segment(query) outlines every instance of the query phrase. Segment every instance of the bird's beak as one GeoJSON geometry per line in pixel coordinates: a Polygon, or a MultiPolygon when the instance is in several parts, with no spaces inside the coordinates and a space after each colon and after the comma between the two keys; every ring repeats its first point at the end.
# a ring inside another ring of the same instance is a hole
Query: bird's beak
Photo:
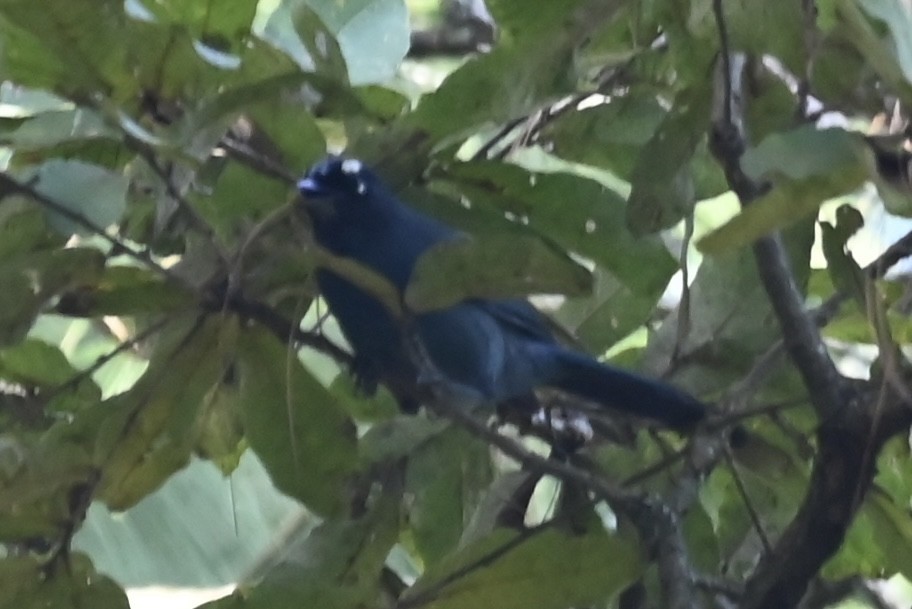
{"type": "Polygon", "coordinates": [[[317,181],[310,177],[306,177],[297,182],[297,187],[300,193],[309,197],[316,197],[325,194],[325,190],[321,187],[317,181]]]}
{"type": "Polygon", "coordinates": [[[327,196],[329,194],[325,189],[320,186],[319,182],[309,177],[305,177],[297,183],[297,187],[303,198],[304,209],[308,211],[312,218],[316,220],[327,220],[335,215],[335,206],[332,198],[327,196]]]}

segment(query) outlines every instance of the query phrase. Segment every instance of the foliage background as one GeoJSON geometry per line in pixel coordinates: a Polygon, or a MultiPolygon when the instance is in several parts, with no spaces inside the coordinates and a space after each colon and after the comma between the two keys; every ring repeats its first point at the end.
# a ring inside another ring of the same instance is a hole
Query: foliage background
{"type": "Polygon", "coordinates": [[[740,0],[491,0],[455,3],[465,11],[438,15],[432,2],[412,3],[412,21],[403,0],[0,0],[0,542],[0,607],[126,607],[123,587],[159,583],[206,585],[240,581],[239,591],[210,607],[671,607],[885,606],[876,578],[912,575],[909,448],[908,293],[902,265],[911,241],[898,218],[911,215],[906,111],[912,90],[912,12],[902,0],[744,2],[740,0]],[[361,397],[344,371],[349,359],[343,339],[317,299],[312,270],[326,260],[311,246],[304,219],[293,211],[295,177],[328,152],[343,149],[368,161],[411,202],[474,235],[473,247],[427,262],[405,301],[416,308],[472,295],[561,294],[542,301],[585,350],[675,383],[714,405],[710,423],[685,437],[599,413],[592,419],[599,436],[573,460],[544,460],[548,445],[438,406],[438,415],[400,416],[387,393],[361,397]]]}

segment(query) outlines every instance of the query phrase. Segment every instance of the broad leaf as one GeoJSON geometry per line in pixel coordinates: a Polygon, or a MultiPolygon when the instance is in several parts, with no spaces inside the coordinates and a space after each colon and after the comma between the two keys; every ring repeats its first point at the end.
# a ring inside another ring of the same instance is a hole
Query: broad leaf
{"type": "Polygon", "coordinates": [[[272,336],[257,328],[243,330],[239,340],[238,367],[242,418],[247,439],[265,465],[276,486],[320,514],[338,514],[345,508],[348,477],[355,469],[357,461],[357,447],[354,427],[332,394],[317,381],[303,366],[295,353],[272,336]]]}
{"type": "Polygon", "coordinates": [[[583,535],[570,536],[551,528],[524,534],[499,530],[483,540],[461,549],[425,573],[403,597],[432,609],[454,609],[491,606],[507,609],[535,607],[539,609],[560,609],[570,606],[604,603],[606,599],[619,592],[640,575],[642,568],[639,551],[634,541],[621,535],[611,535],[602,530],[593,530],[583,535]]]}
{"type": "Polygon", "coordinates": [[[506,234],[491,234],[477,239],[466,238],[443,242],[423,254],[416,264],[405,294],[405,302],[413,311],[420,312],[444,308],[472,298],[497,298],[518,297],[536,293],[551,293],[571,295],[580,295],[590,292],[592,279],[590,273],[563,253],[539,239],[529,236],[517,236],[506,234]]]}
{"type": "Polygon", "coordinates": [[[51,607],[58,609],[82,609],[88,607],[103,609],[129,609],[129,603],[125,593],[114,581],[95,571],[89,559],[83,555],[78,554],[69,558],[67,567],[62,574],[52,578],[47,578],[45,567],[33,558],[20,558],[6,557],[0,561],[0,609],[44,609],[51,607]]]}

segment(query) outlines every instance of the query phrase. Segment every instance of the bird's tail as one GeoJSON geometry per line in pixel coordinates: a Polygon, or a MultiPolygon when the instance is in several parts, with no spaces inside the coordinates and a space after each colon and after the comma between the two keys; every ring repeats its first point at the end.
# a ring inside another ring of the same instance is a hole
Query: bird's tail
{"type": "Polygon", "coordinates": [[[706,415],[706,407],[697,399],[669,384],[628,371],[602,364],[587,355],[567,350],[562,350],[554,353],[554,374],[549,385],[603,405],[638,416],[655,419],[677,428],[687,428],[699,422],[706,415]]]}

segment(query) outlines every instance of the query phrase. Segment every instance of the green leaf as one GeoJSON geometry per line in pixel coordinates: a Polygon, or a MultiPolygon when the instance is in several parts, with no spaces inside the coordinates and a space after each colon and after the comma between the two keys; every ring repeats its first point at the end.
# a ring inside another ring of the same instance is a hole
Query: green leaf
{"type": "Polygon", "coordinates": [[[129,266],[109,266],[93,281],[88,281],[63,294],[57,305],[57,311],[66,315],[89,317],[105,315],[135,315],[143,313],[155,313],[170,312],[189,307],[193,301],[192,295],[173,283],[166,281],[158,274],[144,268],[129,266]]]}
{"type": "Polygon", "coordinates": [[[81,92],[86,94],[107,89],[117,83],[122,83],[130,79],[129,68],[125,61],[125,46],[122,34],[127,24],[122,2],[106,0],[91,4],[67,2],[63,0],[50,0],[39,7],[25,0],[8,0],[0,4],[0,15],[29,33],[28,38],[20,37],[20,41],[33,48],[32,36],[40,39],[43,49],[32,55],[40,61],[39,70],[47,77],[41,85],[29,78],[24,84],[43,86],[56,91],[67,93],[81,92]]]}
{"type": "Polygon", "coordinates": [[[39,207],[33,202],[20,195],[13,195],[3,199],[3,203],[0,207],[0,262],[4,262],[7,258],[56,245],[62,245],[62,239],[47,230],[45,216],[39,207]]]}
{"type": "Polygon", "coordinates": [[[644,295],[662,291],[676,268],[675,262],[657,235],[635,239],[624,222],[624,202],[619,195],[597,182],[581,176],[567,173],[530,173],[517,166],[492,162],[473,162],[452,167],[449,172],[458,182],[459,190],[472,201],[528,221],[528,225],[568,250],[589,258],[610,271],[635,293],[644,295]]]}
{"type": "Polygon", "coordinates": [[[292,522],[311,527],[316,518],[305,512],[299,503],[283,495],[273,487],[267,473],[252,451],[246,450],[239,466],[228,478],[210,463],[195,459],[184,469],[174,475],[158,490],[125,512],[110,512],[98,501],[90,507],[85,522],[73,539],[73,548],[90,555],[99,570],[113,577],[122,585],[129,588],[152,586],[198,587],[221,586],[228,581],[235,582],[250,573],[252,565],[260,563],[267,554],[281,551],[278,547],[292,522]]]}
{"type": "Polygon", "coordinates": [[[55,570],[53,577],[48,577],[46,568],[37,559],[29,558],[8,557],[0,560],[0,609],[83,609],[87,607],[102,609],[130,609],[126,594],[113,580],[96,572],[88,558],[80,554],[69,556],[67,568],[55,570]]]}
{"type": "MultiPolygon", "coordinates": [[[[876,14],[891,14],[898,6],[895,0],[876,0],[859,3],[854,0],[835,0],[835,10],[839,25],[845,29],[844,41],[856,47],[865,60],[866,66],[874,69],[887,83],[907,100],[912,97],[912,93],[907,76],[908,62],[904,63],[891,46],[884,40],[863,12],[862,7],[876,14]]],[[[902,35],[908,21],[907,8],[898,8],[899,20],[892,33],[902,35]]],[[[902,49],[908,48],[908,38],[902,38],[902,49]]]]}
{"type": "Polygon", "coordinates": [[[116,136],[116,132],[106,125],[96,112],[81,108],[77,109],[59,110],[40,113],[25,121],[16,128],[4,134],[0,139],[4,145],[14,146],[18,153],[25,150],[44,148],[65,142],[80,141],[101,138],[111,138],[116,136]]]}
{"type": "Polygon", "coordinates": [[[779,185],[766,195],[755,201],[723,226],[702,238],[698,243],[698,248],[705,254],[717,254],[721,252],[747,246],[771,232],[787,226],[806,217],[817,210],[824,201],[857,188],[864,182],[864,176],[861,170],[844,174],[825,177],[816,177],[798,182],[787,182],[779,185]]]}
{"type": "Polygon", "coordinates": [[[395,461],[411,454],[422,445],[448,428],[449,424],[446,420],[433,420],[423,417],[418,417],[410,415],[399,415],[391,419],[373,425],[359,440],[359,452],[362,462],[366,465],[395,461]]]}
{"type": "Polygon", "coordinates": [[[652,316],[660,294],[657,290],[651,294],[638,294],[633,292],[610,273],[600,271],[595,274],[596,280],[592,297],[569,299],[562,305],[555,316],[561,322],[573,330],[574,335],[593,353],[603,353],[614,344],[648,321],[652,316]]]}
{"type": "Polygon", "coordinates": [[[691,551],[690,557],[697,568],[713,571],[720,568],[720,549],[718,545],[718,539],[711,519],[703,507],[697,504],[687,511],[683,525],[688,547],[691,551]]]}
{"type": "Polygon", "coordinates": [[[404,0],[351,0],[341,3],[331,0],[307,0],[314,12],[320,16],[327,27],[335,36],[347,65],[350,82],[357,85],[384,82],[394,76],[409,47],[410,41],[407,9],[404,0]]]}
{"type": "Polygon", "coordinates": [[[584,3],[580,0],[556,0],[552,2],[544,3],[534,11],[528,10],[528,4],[518,0],[489,0],[486,4],[499,28],[503,29],[513,39],[536,40],[543,30],[546,30],[556,22],[567,17],[573,10],[583,7],[584,3]]]}
{"type": "Polygon", "coordinates": [[[311,165],[326,154],[326,143],[323,135],[313,116],[298,103],[290,103],[284,98],[253,104],[247,109],[257,128],[262,129],[273,144],[278,148],[282,165],[293,174],[300,175],[311,165]]]}
{"type": "Polygon", "coordinates": [[[238,372],[240,379],[240,404],[247,440],[265,465],[277,488],[321,514],[338,514],[346,505],[346,484],[357,463],[357,447],[354,427],[332,395],[302,365],[294,352],[262,330],[251,328],[241,332],[238,353],[238,372]]]}
{"type": "Polygon", "coordinates": [[[521,52],[500,46],[492,52],[470,62],[450,75],[436,91],[422,98],[415,112],[408,117],[407,123],[416,126],[419,131],[429,133],[435,141],[493,122],[503,122],[530,111],[546,98],[571,91],[571,83],[567,77],[568,66],[571,60],[570,44],[562,38],[549,38],[537,42],[534,48],[523,48],[521,52]]]}
{"type": "Polygon", "coordinates": [[[31,282],[25,274],[20,272],[10,272],[0,269],[0,280],[4,288],[0,291],[0,345],[8,345],[17,343],[26,335],[42,303],[41,298],[34,292],[31,282]]]}
{"type": "MultiPolygon", "coordinates": [[[[41,165],[31,173],[30,179],[34,181],[35,190],[81,216],[99,228],[103,229],[116,222],[122,217],[126,206],[127,180],[121,175],[110,172],[102,168],[78,161],[50,160],[41,165]]],[[[48,211],[48,223],[55,229],[64,234],[92,234],[88,229],[52,211],[48,211]]]]}
{"type": "MultiPolygon", "coordinates": [[[[330,391],[338,398],[340,403],[352,418],[359,423],[372,423],[371,428],[362,439],[363,440],[375,429],[395,419],[401,412],[395,397],[381,385],[375,394],[368,396],[362,388],[358,386],[357,381],[351,374],[337,374],[330,386],[330,391]]],[[[408,419],[414,419],[417,417],[404,417],[408,419]]],[[[362,445],[362,454],[364,449],[362,445]]]]}
{"type": "Polygon", "coordinates": [[[746,151],[742,159],[742,167],[749,177],[755,180],[767,179],[782,176],[795,180],[833,173],[836,168],[842,170],[858,166],[862,157],[863,144],[859,135],[839,128],[819,129],[812,125],[805,125],[784,133],[774,133],[765,138],[756,146],[746,151]]]}
{"type": "Polygon", "coordinates": [[[86,248],[72,248],[59,250],[43,250],[0,261],[0,285],[5,286],[0,292],[0,344],[15,342],[25,333],[46,302],[60,292],[96,279],[100,273],[104,262],[103,254],[97,250],[86,248]]]}
{"type": "Polygon", "coordinates": [[[460,547],[468,546],[491,535],[501,523],[506,510],[516,511],[525,506],[517,506],[517,497],[522,497],[521,490],[537,483],[540,477],[538,474],[522,470],[497,474],[482,494],[465,524],[460,541],[460,547]]]}
{"type": "Polygon", "coordinates": [[[871,520],[873,535],[873,542],[881,548],[886,560],[882,567],[888,573],[898,572],[909,578],[912,573],[912,525],[909,521],[906,505],[898,506],[882,493],[874,491],[867,499],[866,504],[871,520]]]}
{"type": "Polygon", "coordinates": [[[288,185],[282,181],[271,177],[229,159],[219,174],[213,190],[206,193],[193,193],[191,200],[202,215],[210,224],[221,238],[230,243],[237,240],[245,233],[243,227],[249,226],[250,221],[262,219],[285,203],[288,198],[288,185]]]}
{"type": "MultiPolygon", "coordinates": [[[[642,369],[658,376],[674,368],[676,383],[700,395],[706,396],[708,392],[727,391],[737,379],[741,379],[755,364],[757,359],[780,335],[780,329],[775,319],[766,293],[758,278],[753,252],[744,248],[704,258],[690,287],[690,313],[686,318],[680,308],[664,319],[658,331],[651,334],[642,369]],[[688,353],[687,363],[676,363],[680,353],[688,353]]],[[[809,217],[785,232],[785,239],[799,287],[806,283],[811,246],[814,240],[814,219],[809,217]]]]}
{"type": "MultiPolygon", "coordinates": [[[[334,116],[363,112],[362,102],[349,88],[324,75],[302,72],[295,69],[290,69],[284,72],[254,75],[234,87],[227,88],[203,99],[195,112],[188,114],[182,127],[188,138],[194,137],[199,129],[254,108],[286,108],[290,111],[296,106],[309,116],[308,110],[318,110],[322,113],[330,113],[334,116]]],[[[284,135],[305,138],[313,135],[309,129],[300,133],[294,132],[284,135]]],[[[264,122],[272,124],[274,120],[264,122]]]]}
{"type": "Polygon", "coordinates": [[[894,45],[893,54],[901,67],[907,82],[912,82],[912,9],[901,0],[860,0],[859,4],[869,15],[883,22],[889,30],[894,45]]]}
{"type": "MultiPolygon", "coordinates": [[[[99,250],[88,247],[74,247],[70,248],[51,250],[33,253],[29,256],[20,257],[16,261],[22,270],[30,275],[35,289],[42,298],[47,299],[63,291],[86,284],[90,284],[97,280],[103,271],[105,260],[104,254],[99,250]]],[[[13,267],[12,261],[8,266],[13,267]]]]}
{"type": "Polygon", "coordinates": [[[392,120],[408,110],[410,106],[410,101],[408,97],[398,91],[374,85],[368,85],[354,89],[355,93],[368,112],[383,120],[392,120]]]}
{"type": "Polygon", "coordinates": [[[863,271],[852,255],[847,246],[848,241],[862,226],[864,221],[860,212],[852,206],[845,204],[838,209],[836,215],[837,222],[835,226],[827,222],[820,222],[822,247],[827,263],[827,270],[831,276],[833,285],[839,290],[852,295],[863,313],[867,312],[866,299],[865,277],[863,271]]]}
{"type": "Polygon", "coordinates": [[[510,531],[499,530],[483,540],[461,549],[427,571],[402,597],[429,609],[461,609],[467,607],[497,607],[501,609],[562,609],[568,606],[601,604],[639,577],[643,570],[641,553],[636,542],[621,535],[611,535],[602,530],[593,530],[584,535],[569,536],[552,528],[522,534],[510,531]]]}
{"type": "Polygon", "coordinates": [[[629,181],[635,164],[639,163],[641,147],[648,142],[666,117],[666,112],[654,96],[635,91],[631,95],[613,98],[609,102],[575,112],[568,112],[557,118],[555,122],[545,126],[543,131],[554,144],[554,153],[559,157],[605,168],[619,177],[629,181]]]}
{"type": "Polygon", "coordinates": [[[417,261],[405,293],[405,302],[413,311],[422,312],[445,308],[462,301],[477,298],[501,298],[518,297],[536,293],[549,293],[579,295],[588,293],[593,285],[590,273],[556,248],[539,239],[529,235],[491,234],[476,238],[455,239],[438,244],[423,254],[417,261]]]}
{"type": "MultiPolygon", "coordinates": [[[[697,556],[703,560],[712,560],[711,553],[717,554],[719,560],[730,569],[730,559],[744,544],[747,538],[753,531],[749,515],[744,508],[744,499],[737,491],[737,484],[727,468],[716,468],[700,489],[700,511],[705,513],[710,518],[713,528],[713,538],[710,547],[697,550],[697,556]]],[[[689,528],[695,525],[688,523],[687,537],[695,533],[708,534],[704,531],[691,533],[689,528]]],[[[697,518],[697,527],[704,526],[701,519],[697,518]]],[[[718,568],[718,561],[713,567],[718,568]]],[[[692,517],[688,513],[688,521],[692,517]]]]}
{"type": "MultiPolygon", "coordinates": [[[[130,99],[145,94],[156,112],[164,109],[166,114],[173,113],[170,101],[186,97],[193,98],[211,93],[223,86],[231,74],[239,76],[242,72],[233,68],[237,58],[231,56],[225,57],[213,52],[206,54],[208,48],[193,37],[186,27],[182,25],[135,19],[129,19],[126,24],[126,34],[121,35],[121,42],[126,44],[126,62],[132,72],[130,80],[121,83],[114,99],[130,99]],[[226,59],[232,63],[225,66],[226,59]]],[[[152,127],[153,131],[165,140],[169,140],[168,129],[155,129],[152,124],[141,119],[137,122],[118,107],[121,114],[120,128],[150,145],[164,144],[146,136],[143,129],[152,127]]],[[[242,50],[244,58],[257,52],[252,42],[242,50]]]]}
{"type": "Polygon", "coordinates": [[[498,24],[505,32],[492,52],[473,59],[451,74],[438,89],[422,98],[416,110],[407,122],[436,140],[456,135],[484,124],[501,123],[530,112],[545,101],[575,90],[574,52],[596,30],[616,14],[618,7],[616,3],[588,2],[581,0],[557,0],[536,5],[535,10],[528,10],[528,4],[511,0],[503,0],[489,6],[498,24]]]}
{"type": "Polygon", "coordinates": [[[846,539],[837,554],[826,563],[823,572],[827,577],[840,577],[850,574],[860,574],[871,577],[879,577],[886,573],[900,573],[906,576],[912,569],[912,527],[909,523],[904,498],[899,506],[883,490],[875,488],[869,493],[846,535],[846,539]]]}
{"type": "Polygon", "coordinates": [[[281,16],[286,7],[289,11],[294,32],[307,49],[307,58],[312,65],[313,71],[328,75],[344,83],[349,82],[348,68],[337,36],[330,29],[318,13],[305,1],[282,3],[271,17],[270,22],[275,21],[277,17],[281,16]]]}
{"type": "Polygon", "coordinates": [[[238,409],[238,395],[237,388],[223,384],[215,388],[208,398],[200,415],[200,434],[195,450],[196,454],[214,463],[226,477],[237,469],[246,447],[244,443],[243,428],[238,409]]]}
{"type": "Polygon", "coordinates": [[[460,428],[450,428],[417,446],[410,456],[406,473],[406,490],[412,498],[408,512],[408,520],[413,532],[417,548],[425,564],[431,567],[457,546],[464,528],[491,479],[491,465],[488,447],[460,428]]]}
{"type": "Polygon", "coordinates": [[[61,526],[71,518],[71,501],[74,492],[81,492],[94,469],[90,444],[63,438],[53,429],[35,440],[11,434],[0,436],[0,509],[0,539],[7,541],[20,541],[32,538],[52,538],[62,533],[61,526]]]}
{"type": "MultiPolygon", "coordinates": [[[[78,372],[69,362],[62,352],[55,346],[36,339],[28,339],[14,346],[0,350],[0,377],[13,382],[35,387],[51,388],[71,380],[78,372]]],[[[100,391],[89,379],[88,383],[81,383],[80,389],[85,391],[87,399],[100,399],[100,391]]]]}
{"type": "Polygon", "coordinates": [[[391,493],[386,492],[372,511],[358,520],[329,520],[310,530],[299,530],[291,539],[281,558],[263,568],[262,580],[251,588],[242,584],[234,595],[205,605],[199,609],[270,609],[289,606],[314,607],[333,609],[357,609],[371,605],[380,594],[379,581],[385,560],[395,542],[398,531],[398,510],[391,493]]]}
{"type": "MultiPolygon", "coordinates": [[[[806,18],[800,3],[790,2],[753,2],[749,0],[734,1],[724,5],[724,13],[730,37],[729,44],[730,48],[760,56],[766,54],[774,56],[791,70],[796,73],[804,68],[806,55],[805,28],[806,18]]],[[[713,18],[710,11],[704,11],[704,18],[708,20],[713,18]]]]}
{"type": "Polygon", "coordinates": [[[708,118],[705,112],[705,91],[699,90],[698,94],[683,95],[672,110],[667,115],[646,144],[640,148],[631,176],[631,191],[626,210],[627,223],[635,235],[649,234],[674,225],[692,209],[695,195],[690,163],[699,142],[705,132],[708,118]]]}
{"type": "Polygon", "coordinates": [[[384,82],[393,76],[407,53],[409,42],[409,31],[406,7],[402,0],[351,0],[341,3],[330,0],[295,0],[281,3],[270,17],[264,28],[263,36],[284,50],[305,69],[329,76],[341,82],[363,84],[384,82]]]}
{"type": "Polygon", "coordinates": [[[159,21],[186,26],[194,37],[223,52],[237,51],[246,38],[257,9],[258,0],[157,0],[153,2],[134,1],[133,6],[141,2],[142,10],[147,11],[159,21]]]}
{"type": "Polygon", "coordinates": [[[43,42],[40,36],[34,34],[27,29],[20,27],[4,16],[0,16],[0,35],[4,41],[0,51],[0,75],[4,79],[26,86],[48,90],[61,89],[64,81],[71,81],[66,88],[75,88],[71,82],[78,81],[78,76],[68,72],[64,62],[51,51],[43,42]]]}
{"type": "Polygon", "coordinates": [[[804,127],[786,134],[770,136],[752,151],[745,152],[745,163],[748,171],[756,176],[779,172],[793,178],[780,180],[767,194],[752,202],[726,224],[705,236],[698,243],[698,248],[707,255],[748,245],[757,239],[775,230],[786,227],[816,211],[824,201],[859,188],[867,177],[866,165],[856,137],[841,130],[828,130],[813,134],[804,127]]]}
{"type": "Polygon", "coordinates": [[[217,317],[203,318],[193,315],[179,324],[173,322],[162,334],[145,373],[130,390],[106,401],[102,406],[106,417],[98,432],[96,455],[103,472],[97,495],[112,509],[121,510],[130,507],[157,488],[176,471],[185,466],[200,434],[201,412],[225,374],[225,351],[231,347],[233,326],[217,317]]]}

